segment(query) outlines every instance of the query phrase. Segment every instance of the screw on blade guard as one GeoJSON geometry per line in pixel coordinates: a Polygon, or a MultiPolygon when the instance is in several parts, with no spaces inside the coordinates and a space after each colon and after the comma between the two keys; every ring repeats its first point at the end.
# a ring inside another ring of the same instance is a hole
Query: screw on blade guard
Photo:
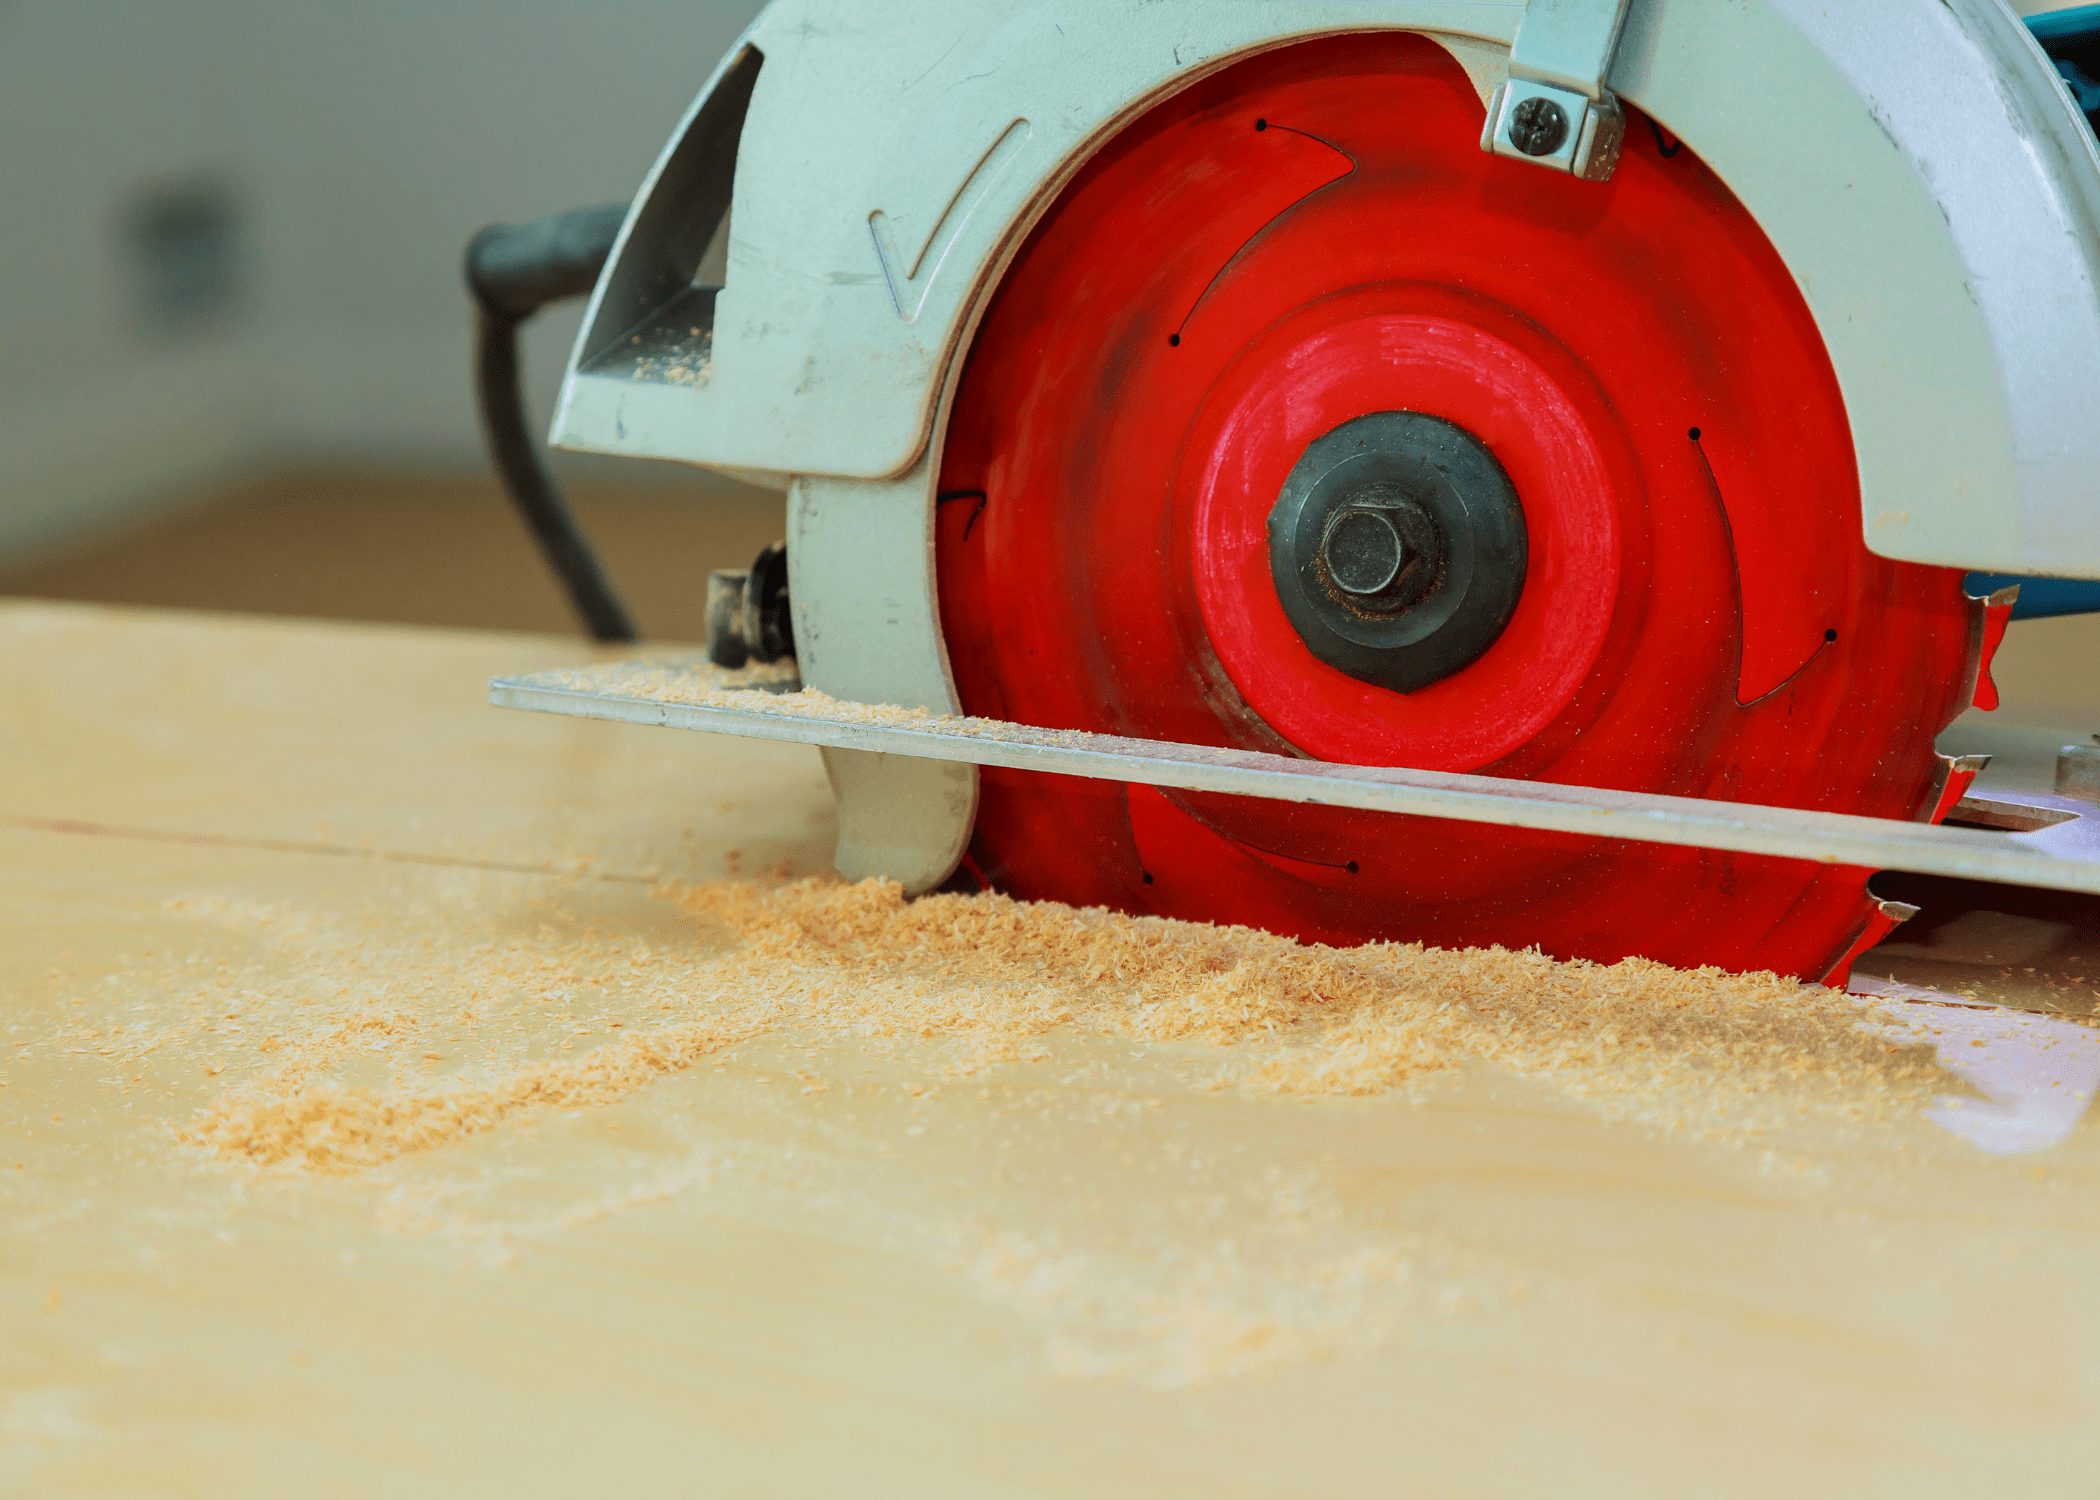
{"type": "Polygon", "coordinates": [[[1535,97],[1521,101],[1512,113],[1510,137],[1517,149],[1530,156],[1546,156],[1559,149],[1567,137],[1568,121],[1566,113],[1558,103],[1547,98],[1535,97]]]}

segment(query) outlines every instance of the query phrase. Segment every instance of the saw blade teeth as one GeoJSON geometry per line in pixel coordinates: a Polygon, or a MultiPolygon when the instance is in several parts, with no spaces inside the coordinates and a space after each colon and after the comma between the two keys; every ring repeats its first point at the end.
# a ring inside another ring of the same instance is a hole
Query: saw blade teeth
{"type": "Polygon", "coordinates": [[[1967,793],[1979,774],[1987,767],[1992,758],[1988,753],[1957,756],[1935,755],[1942,768],[1934,801],[1923,821],[1935,825],[1942,823],[1967,793]]]}
{"type": "Polygon", "coordinates": [[[1853,965],[1864,953],[1882,940],[1898,926],[1918,914],[1920,908],[1905,902],[1876,898],[1869,892],[1866,896],[1867,908],[1860,930],[1853,941],[1822,977],[1821,984],[1828,988],[1843,989],[1848,986],[1853,965]]]}
{"type": "Polygon", "coordinates": [[[2011,585],[1995,591],[1986,597],[1972,596],[1981,605],[1982,625],[1972,704],[1982,711],[1994,711],[2000,704],[2000,695],[1990,670],[1997,650],[2002,643],[2020,589],[2018,585],[2011,585]]]}

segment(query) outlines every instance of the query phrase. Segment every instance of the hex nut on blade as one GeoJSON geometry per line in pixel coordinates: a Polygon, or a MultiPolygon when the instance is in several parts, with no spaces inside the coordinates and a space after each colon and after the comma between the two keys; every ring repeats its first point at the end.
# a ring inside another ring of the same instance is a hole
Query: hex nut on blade
{"type": "Polygon", "coordinates": [[[1450,675],[1479,658],[1502,633],[1523,588],[1529,550],[1521,503],[1506,472],[1482,442],[1455,424],[1425,413],[1395,410],[1352,418],[1310,443],[1285,481],[1268,521],[1271,573],[1286,619],[1318,661],[1365,682],[1404,694],[1450,675]]]}

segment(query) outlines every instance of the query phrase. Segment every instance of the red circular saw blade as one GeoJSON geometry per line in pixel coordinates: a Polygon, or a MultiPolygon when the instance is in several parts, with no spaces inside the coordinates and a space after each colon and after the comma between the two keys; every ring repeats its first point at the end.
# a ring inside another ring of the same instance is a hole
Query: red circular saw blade
{"type": "MultiPolygon", "coordinates": [[[[1875,558],[1862,544],[1857,477],[1842,400],[1812,319],[1777,252],[1689,147],[1668,154],[1637,114],[1613,179],[1589,184],[1480,152],[1480,99],[1446,51],[1419,36],[1335,37],[1266,54],[1213,75],[1140,118],[1086,164],[1019,252],[975,338],[948,429],[941,488],[972,499],[942,507],[937,533],[943,627],[964,709],[1028,724],[1898,818],[1930,816],[1941,771],[1931,746],[1971,682],[1978,635],[1958,573],[1875,558]],[[1409,695],[1364,684],[1315,659],[1285,618],[1271,578],[1264,522],[1286,475],[1313,438],[1381,409],[1429,412],[1485,442],[1514,482],[1526,516],[1530,562],[1515,616],[1484,657],[1409,695]]],[[[1254,925],[1328,942],[1399,939],[1824,975],[1870,922],[1864,870],[985,769],[972,865],[1014,894],[1254,925]]]]}

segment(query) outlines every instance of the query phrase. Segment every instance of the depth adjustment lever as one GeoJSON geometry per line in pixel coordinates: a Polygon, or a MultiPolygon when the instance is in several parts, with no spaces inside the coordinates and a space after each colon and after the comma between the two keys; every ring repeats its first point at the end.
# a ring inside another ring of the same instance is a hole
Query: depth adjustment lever
{"type": "Polygon", "coordinates": [[[706,604],[706,641],[708,658],[714,665],[729,669],[741,668],[750,660],[766,663],[795,655],[785,542],[764,548],[749,569],[712,570],[708,578],[706,604]]]}

